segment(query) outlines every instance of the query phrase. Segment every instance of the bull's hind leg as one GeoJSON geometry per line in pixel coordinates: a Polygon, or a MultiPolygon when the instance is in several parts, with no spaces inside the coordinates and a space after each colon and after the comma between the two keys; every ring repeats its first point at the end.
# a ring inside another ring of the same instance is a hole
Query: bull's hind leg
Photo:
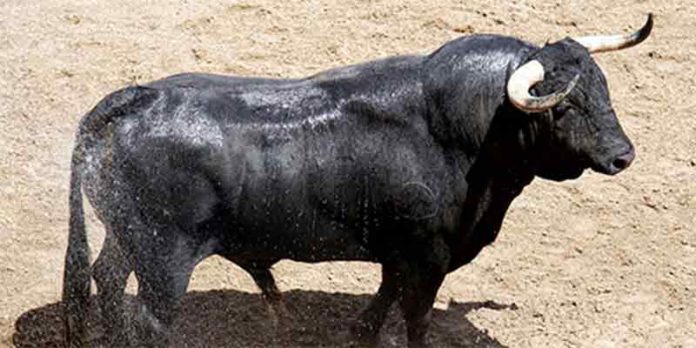
{"type": "Polygon", "coordinates": [[[135,273],[138,280],[138,291],[139,309],[136,317],[139,339],[143,342],[137,346],[158,347],[169,347],[170,328],[174,320],[174,311],[179,299],[186,291],[191,275],[197,263],[208,254],[199,242],[194,241],[176,228],[158,229],[152,228],[145,232],[141,232],[134,241],[136,253],[134,260],[135,273]]]}
{"type": "Polygon", "coordinates": [[[128,276],[132,270],[132,268],[127,256],[121,248],[116,237],[107,226],[106,237],[102,249],[93,267],[93,276],[97,285],[98,292],[97,293],[107,340],[109,347],[121,347],[132,346],[128,343],[125,321],[123,304],[124,294],[128,276]]]}
{"type": "Polygon", "coordinates": [[[263,299],[267,306],[279,337],[283,340],[287,334],[288,328],[287,326],[291,316],[286,306],[281,293],[277,286],[274,278],[270,270],[272,263],[266,262],[261,263],[255,262],[237,262],[240,266],[251,275],[254,281],[261,291],[263,299]]]}
{"type": "Polygon", "coordinates": [[[278,314],[282,314],[283,312],[287,312],[282,295],[276,284],[275,280],[270,270],[270,265],[266,264],[248,263],[240,263],[240,266],[251,275],[256,284],[262,292],[262,296],[265,302],[278,314]]]}

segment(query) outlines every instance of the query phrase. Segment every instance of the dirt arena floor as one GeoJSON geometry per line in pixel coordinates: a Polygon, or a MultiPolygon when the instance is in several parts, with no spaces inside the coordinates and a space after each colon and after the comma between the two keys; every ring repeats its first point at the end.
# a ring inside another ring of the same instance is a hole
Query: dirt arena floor
{"type": "MultiPolygon", "coordinates": [[[[696,347],[696,126],[695,107],[696,5],[684,0],[581,0],[559,1],[515,0],[501,4],[480,0],[458,1],[372,0],[318,1],[226,0],[188,1],[2,0],[0,10],[0,346],[39,347],[57,346],[61,328],[57,317],[67,233],[67,190],[73,134],[80,117],[108,92],[129,84],[141,83],[184,71],[297,78],[331,67],[401,54],[429,53],[450,39],[474,33],[498,33],[518,36],[539,44],[571,35],[626,32],[641,26],[648,11],[657,15],[653,35],[642,45],[625,51],[601,54],[595,56],[607,76],[615,107],[625,129],[637,148],[638,158],[630,169],[614,178],[588,172],[579,180],[561,183],[537,180],[514,202],[498,240],[469,265],[449,275],[438,295],[431,337],[436,346],[587,347],[696,347]]],[[[270,320],[250,278],[233,264],[212,257],[197,267],[175,328],[182,347],[265,347],[275,345],[270,320]]],[[[290,337],[296,347],[330,347],[343,345],[347,324],[378,288],[379,266],[365,263],[329,263],[313,265],[281,261],[273,270],[297,319],[290,326],[290,337]]],[[[380,339],[384,348],[404,345],[404,329],[394,309],[380,339]]],[[[93,216],[87,226],[96,253],[104,234],[93,216]]]]}

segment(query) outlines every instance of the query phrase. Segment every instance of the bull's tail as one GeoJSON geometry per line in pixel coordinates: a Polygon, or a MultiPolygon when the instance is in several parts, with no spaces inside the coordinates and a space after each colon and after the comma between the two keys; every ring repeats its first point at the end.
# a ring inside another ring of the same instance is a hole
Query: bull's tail
{"type": "Polygon", "coordinates": [[[88,153],[94,153],[104,142],[107,126],[116,119],[122,116],[134,113],[157,98],[158,94],[156,90],[144,87],[129,87],[113,93],[105,98],[89,113],[81,121],[76,138],[76,144],[72,155],[69,200],[69,207],[70,211],[68,245],[65,260],[62,298],[64,309],[65,337],[68,347],[80,347],[88,345],[86,329],[86,321],[88,313],[91,279],[90,260],[90,254],[84,219],[83,203],[81,186],[84,173],[87,166],[85,164],[88,153]]]}
{"type": "Polygon", "coordinates": [[[83,145],[79,140],[72,155],[69,201],[70,216],[69,223],[68,245],[65,260],[63,288],[62,296],[64,305],[65,317],[66,340],[68,347],[82,347],[86,336],[86,319],[88,311],[88,301],[90,294],[90,252],[85,228],[81,186],[84,157],[83,145]]]}

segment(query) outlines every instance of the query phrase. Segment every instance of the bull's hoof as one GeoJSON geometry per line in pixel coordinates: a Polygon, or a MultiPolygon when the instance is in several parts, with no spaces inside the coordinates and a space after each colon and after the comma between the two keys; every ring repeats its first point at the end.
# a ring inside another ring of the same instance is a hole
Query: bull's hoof
{"type": "Polygon", "coordinates": [[[358,319],[350,328],[350,337],[346,340],[349,342],[348,347],[355,348],[376,348],[378,345],[378,329],[376,329],[370,325],[363,322],[358,319]]]}

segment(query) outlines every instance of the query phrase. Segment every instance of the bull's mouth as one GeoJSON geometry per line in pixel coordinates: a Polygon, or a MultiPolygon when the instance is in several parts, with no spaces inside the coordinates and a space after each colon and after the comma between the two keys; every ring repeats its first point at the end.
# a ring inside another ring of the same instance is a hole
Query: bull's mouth
{"type": "Polygon", "coordinates": [[[545,179],[555,181],[560,181],[571,180],[579,178],[583,173],[586,167],[578,166],[566,166],[561,170],[545,171],[538,173],[538,176],[545,179]]]}

